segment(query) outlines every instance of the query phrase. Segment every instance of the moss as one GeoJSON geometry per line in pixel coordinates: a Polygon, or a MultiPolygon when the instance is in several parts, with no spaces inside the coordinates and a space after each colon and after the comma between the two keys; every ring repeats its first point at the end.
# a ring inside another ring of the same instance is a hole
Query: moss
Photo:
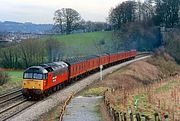
{"type": "Polygon", "coordinates": [[[98,87],[96,88],[92,88],[85,91],[80,94],[80,95],[85,96],[92,96],[90,95],[98,96],[102,96],[104,93],[108,88],[106,87],[98,87]]]}

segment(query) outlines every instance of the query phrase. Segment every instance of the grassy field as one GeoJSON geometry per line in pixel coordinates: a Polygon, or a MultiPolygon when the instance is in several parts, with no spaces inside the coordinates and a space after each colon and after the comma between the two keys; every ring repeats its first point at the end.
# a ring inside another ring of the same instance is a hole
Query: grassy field
{"type": "Polygon", "coordinates": [[[5,84],[4,83],[1,87],[0,85],[0,94],[3,90],[4,91],[14,88],[21,87],[22,83],[23,75],[23,71],[19,70],[7,70],[3,71],[6,72],[9,76],[10,77],[9,81],[5,84]]]}
{"type": "Polygon", "coordinates": [[[112,32],[108,31],[104,31],[106,32],[93,32],[85,33],[81,33],[66,35],[55,35],[50,37],[46,37],[42,39],[45,40],[49,38],[53,38],[65,44],[66,48],[65,50],[66,54],[72,54],[77,53],[75,54],[79,55],[89,54],[90,51],[92,55],[93,54],[97,53],[98,50],[97,49],[95,46],[96,42],[97,44],[98,42],[103,40],[107,42],[112,39],[112,32]]]}
{"type": "Polygon", "coordinates": [[[17,82],[21,82],[22,80],[23,75],[23,71],[11,70],[7,70],[9,71],[4,71],[7,73],[9,73],[7,74],[11,77],[10,78],[9,82],[12,83],[17,82]]]}

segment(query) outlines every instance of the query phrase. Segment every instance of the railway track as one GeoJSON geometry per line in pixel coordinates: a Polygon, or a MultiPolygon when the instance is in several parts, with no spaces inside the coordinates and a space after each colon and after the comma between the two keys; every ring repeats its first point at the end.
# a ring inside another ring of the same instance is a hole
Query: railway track
{"type": "Polygon", "coordinates": [[[12,90],[9,90],[11,91],[4,92],[1,94],[0,95],[0,121],[4,121],[19,113],[24,110],[33,105],[36,102],[29,102],[25,99],[24,99],[21,91],[23,90],[21,89],[16,89],[12,90]]]}
{"type": "Polygon", "coordinates": [[[4,93],[0,95],[0,107],[4,107],[2,106],[6,105],[11,102],[17,100],[21,98],[23,98],[23,96],[21,90],[23,89],[14,89],[16,90],[12,90],[4,93]]]}
{"type": "Polygon", "coordinates": [[[12,104],[13,105],[11,105],[0,110],[0,117],[1,117],[0,121],[4,121],[16,115],[26,109],[30,107],[36,103],[37,102],[28,101],[25,99],[22,100],[17,102],[12,104]]]}
{"type": "Polygon", "coordinates": [[[21,87],[20,89],[16,89],[8,91],[9,92],[5,92],[1,94],[0,95],[0,99],[10,95],[12,95],[16,93],[18,93],[22,91],[21,87]]]}

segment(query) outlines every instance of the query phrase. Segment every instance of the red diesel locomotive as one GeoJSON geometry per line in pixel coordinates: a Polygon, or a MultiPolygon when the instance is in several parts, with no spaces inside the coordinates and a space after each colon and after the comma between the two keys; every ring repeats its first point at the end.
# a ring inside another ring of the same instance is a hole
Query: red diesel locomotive
{"type": "Polygon", "coordinates": [[[137,55],[136,50],[130,50],[132,51],[115,53],[111,54],[95,55],[84,57],[80,57],[70,58],[63,61],[44,64],[38,66],[34,66],[30,67],[24,71],[23,78],[23,83],[22,87],[23,87],[22,93],[25,98],[38,98],[46,96],[50,94],[55,91],[59,90],[59,89],[72,81],[76,80],[82,77],[87,75],[92,72],[100,70],[99,69],[100,65],[103,65],[103,67],[107,67],[118,63],[132,59],[137,55]]]}

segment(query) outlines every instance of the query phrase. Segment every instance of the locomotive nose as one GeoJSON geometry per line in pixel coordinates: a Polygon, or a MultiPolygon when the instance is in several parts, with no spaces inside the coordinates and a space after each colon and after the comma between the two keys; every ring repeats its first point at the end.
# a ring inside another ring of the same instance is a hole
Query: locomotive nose
{"type": "Polygon", "coordinates": [[[36,80],[28,79],[30,80],[25,79],[24,81],[23,79],[23,88],[28,89],[38,89],[43,90],[43,80],[36,80]]]}

